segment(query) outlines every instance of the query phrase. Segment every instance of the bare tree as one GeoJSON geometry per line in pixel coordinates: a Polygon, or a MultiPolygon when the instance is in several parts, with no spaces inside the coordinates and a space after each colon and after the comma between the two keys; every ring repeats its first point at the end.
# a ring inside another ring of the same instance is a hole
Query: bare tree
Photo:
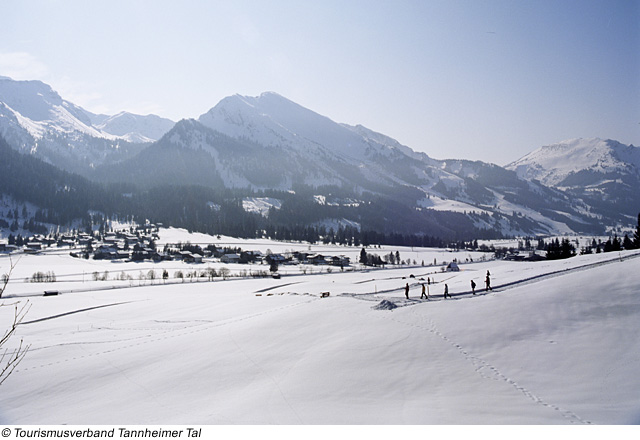
{"type": "MultiPolygon", "coordinates": [[[[21,339],[18,347],[13,349],[5,348],[5,344],[9,341],[16,331],[18,326],[22,322],[30,307],[29,301],[19,306],[20,302],[9,304],[0,304],[0,307],[5,307],[14,306],[14,314],[12,322],[4,332],[0,340],[0,386],[8,378],[25,356],[31,345],[24,345],[23,339],[21,339]]],[[[0,285],[0,299],[5,290],[15,265],[10,259],[10,268],[8,273],[3,275],[0,285]]]]}
{"type": "Polygon", "coordinates": [[[10,265],[9,272],[5,274],[3,274],[0,283],[1,287],[0,288],[0,298],[2,298],[2,296],[5,290],[10,278],[12,272],[16,264],[10,258],[9,261],[10,261],[10,265]]]}
{"type": "MultiPolygon", "coordinates": [[[[30,307],[29,301],[19,306],[20,302],[14,303],[14,315],[13,322],[5,332],[0,340],[0,386],[7,379],[23,359],[31,345],[25,345],[21,337],[19,347],[12,349],[4,348],[5,345],[14,334],[18,326],[22,322],[30,307]]],[[[9,305],[2,304],[0,307],[9,305]]]]}

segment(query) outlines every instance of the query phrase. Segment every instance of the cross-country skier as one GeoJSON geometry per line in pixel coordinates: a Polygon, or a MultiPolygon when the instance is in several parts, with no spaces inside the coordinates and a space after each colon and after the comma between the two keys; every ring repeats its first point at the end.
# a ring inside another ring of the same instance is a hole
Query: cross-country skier
{"type": "Polygon", "coordinates": [[[428,296],[426,292],[426,288],[424,282],[422,285],[422,289],[421,300],[423,297],[426,298],[428,301],[428,296]]]}
{"type": "Polygon", "coordinates": [[[472,279],[471,282],[471,286],[473,294],[474,296],[475,294],[475,289],[476,285],[474,281],[472,279]]]}
{"type": "Polygon", "coordinates": [[[444,299],[445,297],[445,300],[448,295],[450,299],[451,297],[451,296],[448,291],[448,286],[449,285],[445,284],[444,291],[444,299]]]}
{"type": "Polygon", "coordinates": [[[486,286],[485,291],[493,290],[490,284],[490,274],[488,270],[487,271],[487,276],[486,274],[485,284],[486,286]]]}
{"type": "Polygon", "coordinates": [[[405,288],[405,293],[406,299],[409,299],[409,285],[407,282],[405,288]]]}

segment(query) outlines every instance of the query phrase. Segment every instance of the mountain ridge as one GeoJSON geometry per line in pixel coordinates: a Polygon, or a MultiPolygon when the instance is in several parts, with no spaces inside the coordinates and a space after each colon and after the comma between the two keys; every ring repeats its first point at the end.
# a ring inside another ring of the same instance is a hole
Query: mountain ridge
{"type": "Polygon", "coordinates": [[[144,145],[154,141],[153,137],[160,136],[173,125],[172,121],[150,115],[144,116],[121,113],[113,116],[96,115],[64,99],[48,85],[40,81],[15,81],[7,77],[0,77],[0,134],[15,148],[24,153],[36,155],[46,161],[69,171],[80,171],[84,168],[97,166],[106,163],[114,163],[132,156],[139,152],[144,145]],[[126,115],[128,119],[130,131],[122,130],[124,126],[123,119],[126,115]]]}
{"type": "MultiPolygon", "coordinates": [[[[111,116],[94,114],[64,100],[46,84],[39,82],[28,84],[31,93],[21,102],[18,96],[3,94],[3,83],[18,84],[9,79],[0,80],[0,133],[13,148],[94,180],[115,183],[124,182],[149,188],[159,185],[202,185],[213,188],[245,188],[249,191],[296,191],[303,187],[325,198],[340,193],[351,199],[375,197],[398,202],[414,212],[449,211],[462,214],[480,229],[494,229],[505,235],[543,234],[604,231],[604,227],[625,224],[630,211],[638,207],[632,191],[637,148],[610,141],[593,141],[597,153],[607,149],[597,142],[611,143],[618,155],[601,155],[600,168],[576,168],[553,180],[535,172],[554,170],[547,163],[559,163],[548,147],[536,156],[535,151],[506,167],[461,159],[438,160],[416,151],[392,138],[363,126],[337,123],[274,92],[266,92],[254,97],[237,95],[226,97],[196,119],[184,119],[176,123],[153,115],[142,116],[124,112],[111,116]],[[53,110],[70,116],[68,130],[59,127],[49,130],[39,139],[24,126],[43,122],[53,110]],[[581,182],[606,168],[604,186],[579,191],[581,182]],[[126,137],[132,127],[145,126],[156,140],[139,133],[137,138],[126,137]],[[620,215],[611,207],[622,202],[630,206],[620,215]],[[10,104],[23,109],[35,103],[25,114],[41,120],[32,119],[11,108],[10,104]],[[595,193],[608,195],[606,200],[598,200],[595,193]],[[623,176],[610,174],[626,170],[630,172],[623,176]],[[547,160],[544,164],[536,164],[535,157],[547,160]],[[610,166],[615,160],[628,166],[610,166]],[[91,130],[98,131],[101,137],[93,136],[91,130]]],[[[425,227],[416,219],[415,232],[426,233],[425,227]]],[[[391,213],[386,220],[392,226],[394,217],[391,213]]],[[[560,153],[570,147],[555,146],[560,153]]]]}

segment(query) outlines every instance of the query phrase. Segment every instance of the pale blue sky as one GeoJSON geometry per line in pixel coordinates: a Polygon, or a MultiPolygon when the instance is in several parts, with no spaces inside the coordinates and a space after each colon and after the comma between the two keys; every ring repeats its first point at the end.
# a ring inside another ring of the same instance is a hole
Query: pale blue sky
{"type": "Polygon", "coordinates": [[[366,125],[436,159],[463,158],[505,164],[542,145],[577,137],[611,138],[627,143],[640,144],[640,1],[514,1],[401,1],[303,0],[291,1],[147,1],[3,0],[0,4],[0,74],[17,79],[39,79],[49,84],[65,98],[94,112],[115,113],[124,110],[145,114],[153,113],[175,119],[198,117],[226,96],[237,94],[254,96],[272,90],[337,122],[366,125]]]}

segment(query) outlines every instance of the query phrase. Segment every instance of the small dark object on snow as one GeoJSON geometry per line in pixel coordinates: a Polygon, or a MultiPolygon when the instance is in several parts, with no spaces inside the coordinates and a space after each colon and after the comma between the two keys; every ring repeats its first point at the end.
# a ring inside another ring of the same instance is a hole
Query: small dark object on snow
{"type": "Polygon", "coordinates": [[[414,278],[415,280],[415,276],[412,274],[410,274],[410,278],[414,278]]]}
{"type": "Polygon", "coordinates": [[[281,278],[279,273],[273,273],[272,276],[272,278],[276,279],[280,279],[281,278]]]}
{"type": "Polygon", "coordinates": [[[55,296],[59,295],[59,292],[57,291],[44,291],[44,296],[55,296]]]}
{"type": "Polygon", "coordinates": [[[330,296],[330,292],[321,292],[321,298],[329,297],[330,296]]]}

